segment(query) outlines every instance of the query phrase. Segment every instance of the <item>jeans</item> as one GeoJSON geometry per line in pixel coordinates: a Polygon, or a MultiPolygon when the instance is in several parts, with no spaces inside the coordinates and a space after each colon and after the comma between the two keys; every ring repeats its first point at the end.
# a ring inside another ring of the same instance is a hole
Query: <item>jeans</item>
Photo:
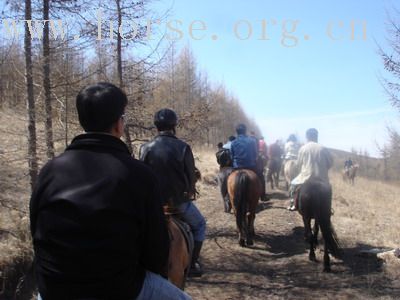
{"type": "Polygon", "coordinates": [[[147,271],[146,274],[142,289],[139,295],[136,300],[190,300],[193,299],[187,294],[159,275],[155,274],[151,272],[147,271]]]}
{"type": "Polygon", "coordinates": [[[193,233],[194,242],[195,241],[201,242],[205,240],[206,224],[205,218],[202,215],[198,209],[193,203],[194,202],[190,201],[182,204],[178,206],[178,209],[181,214],[182,219],[189,225],[193,233]]]}
{"type": "MultiPolygon", "coordinates": [[[[146,270],[146,275],[143,284],[142,288],[136,300],[191,300],[192,298],[187,294],[159,275],[146,270]]],[[[37,300],[42,300],[42,299],[39,293],[37,300]]]]}

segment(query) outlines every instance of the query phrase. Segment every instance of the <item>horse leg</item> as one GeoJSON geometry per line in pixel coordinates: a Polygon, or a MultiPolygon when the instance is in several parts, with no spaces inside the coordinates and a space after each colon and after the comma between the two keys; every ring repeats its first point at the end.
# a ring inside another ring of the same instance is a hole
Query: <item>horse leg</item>
{"type": "Polygon", "coordinates": [[[224,209],[225,213],[229,213],[231,210],[231,203],[229,197],[229,196],[227,193],[223,198],[224,205],[224,209]]]}
{"type": "Polygon", "coordinates": [[[309,259],[309,260],[313,261],[317,261],[316,258],[315,252],[313,239],[313,235],[311,229],[311,218],[307,218],[303,216],[303,221],[305,230],[304,237],[306,241],[307,242],[308,242],[310,246],[309,259]]]}
{"type": "Polygon", "coordinates": [[[254,229],[254,221],[255,217],[253,213],[248,212],[246,218],[247,216],[247,230],[246,243],[248,246],[252,246],[254,243],[253,238],[255,234],[254,229]]]}
{"type": "Polygon", "coordinates": [[[315,246],[319,245],[318,244],[318,238],[319,228],[319,224],[316,220],[314,223],[313,232],[313,241],[315,246]]]}
{"type": "Polygon", "coordinates": [[[331,272],[330,262],[330,258],[329,256],[327,244],[325,240],[324,241],[324,267],[323,271],[326,272],[331,272]]]}
{"type": "Polygon", "coordinates": [[[280,176],[279,171],[277,171],[276,176],[276,183],[275,184],[278,189],[279,187],[279,180],[280,176]]]}
{"type": "Polygon", "coordinates": [[[238,228],[239,236],[239,244],[241,247],[245,247],[245,240],[244,238],[245,234],[244,234],[242,229],[240,228],[238,228]]]}

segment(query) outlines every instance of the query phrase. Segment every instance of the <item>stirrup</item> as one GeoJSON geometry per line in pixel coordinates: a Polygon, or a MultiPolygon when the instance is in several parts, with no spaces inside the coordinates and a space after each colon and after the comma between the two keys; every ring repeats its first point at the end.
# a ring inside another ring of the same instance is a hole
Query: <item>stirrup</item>
{"type": "Polygon", "coordinates": [[[203,274],[203,270],[199,262],[195,262],[194,265],[191,265],[188,275],[188,277],[201,277],[203,274]]]}

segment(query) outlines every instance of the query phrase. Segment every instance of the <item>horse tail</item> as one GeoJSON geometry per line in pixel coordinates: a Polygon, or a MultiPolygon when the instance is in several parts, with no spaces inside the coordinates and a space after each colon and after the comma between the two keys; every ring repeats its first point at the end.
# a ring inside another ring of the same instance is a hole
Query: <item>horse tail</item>
{"type": "Polygon", "coordinates": [[[316,218],[318,221],[324,240],[325,245],[326,244],[327,248],[332,255],[337,258],[343,258],[343,251],[341,247],[335,231],[331,222],[331,209],[330,205],[331,201],[331,190],[326,197],[321,197],[319,204],[319,209],[317,210],[317,214],[316,218]]]}
{"type": "Polygon", "coordinates": [[[324,240],[330,253],[335,257],[338,258],[342,258],[343,256],[343,251],[340,245],[335,231],[330,221],[325,219],[324,220],[320,220],[320,226],[324,240]]]}
{"type": "Polygon", "coordinates": [[[248,177],[246,172],[242,171],[239,171],[235,179],[234,206],[235,204],[236,214],[236,223],[238,228],[242,228],[246,226],[242,225],[245,223],[247,210],[246,200],[248,189],[249,181],[249,177],[248,177]]]}

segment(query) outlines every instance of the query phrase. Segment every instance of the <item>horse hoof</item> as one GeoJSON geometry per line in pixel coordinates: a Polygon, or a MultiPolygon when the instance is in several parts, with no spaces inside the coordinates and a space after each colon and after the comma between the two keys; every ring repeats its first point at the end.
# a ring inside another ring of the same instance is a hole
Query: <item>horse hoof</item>
{"type": "Polygon", "coordinates": [[[245,247],[245,243],[244,239],[240,239],[242,240],[239,240],[239,244],[241,247],[245,247]]]}
{"type": "Polygon", "coordinates": [[[323,272],[328,273],[332,272],[331,271],[331,269],[328,265],[328,267],[324,267],[323,272]]]}
{"type": "Polygon", "coordinates": [[[253,246],[254,244],[253,240],[247,240],[246,242],[247,246],[253,246]]]}
{"type": "Polygon", "coordinates": [[[318,260],[317,260],[315,255],[310,255],[309,258],[309,260],[314,262],[318,262],[318,260]]]}

